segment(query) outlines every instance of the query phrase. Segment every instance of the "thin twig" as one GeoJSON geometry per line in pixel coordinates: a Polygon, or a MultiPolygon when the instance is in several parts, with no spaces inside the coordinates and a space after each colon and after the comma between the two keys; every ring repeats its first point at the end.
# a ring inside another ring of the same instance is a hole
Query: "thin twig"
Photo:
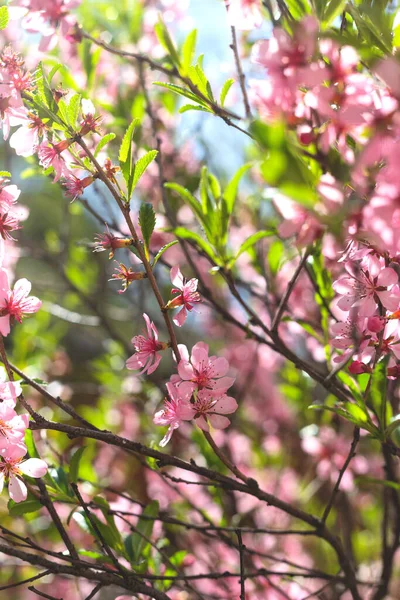
{"type": "Polygon", "coordinates": [[[246,88],[245,81],[245,75],[243,71],[239,55],[238,48],[236,32],[236,28],[231,25],[232,43],[230,46],[233,52],[240,85],[242,93],[245,109],[246,118],[249,119],[251,118],[251,110],[246,88]]]}
{"type": "Polygon", "coordinates": [[[244,555],[245,547],[242,541],[242,536],[240,530],[237,530],[236,533],[238,540],[239,547],[240,565],[240,585],[241,589],[240,600],[246,600],[245,585],[245,576],[244,555]]]}
{"type": "Polygon", "coordinates": [[[331,510],[337,494],[339,490],[340,484],[345,473],[352,459],[356,454],[356,448],[358,444],[360,437],[360,429],[357,427],[354,428],[353,438],[350,449],[349,453],[340,471],[329,501],[324,511],[321,521],[325,523],[329,515],[331,510]]]}

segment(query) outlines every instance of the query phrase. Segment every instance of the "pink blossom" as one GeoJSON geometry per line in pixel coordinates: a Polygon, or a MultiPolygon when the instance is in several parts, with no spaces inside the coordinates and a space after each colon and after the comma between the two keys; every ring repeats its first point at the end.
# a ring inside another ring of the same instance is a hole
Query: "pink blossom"
{"type": "Polygon", "coordinates": [[[39,146],[38,151],[39,163],[45,170],[52,166],[55,172],[54,183],[58,181],[63,176],[67,177],[69,172],[67,168],[65,161],[61,155],[61,154],[68,146],[68,142],[64,140],[65,143],[61,142],[55,145],[44,142],[39,146]]]}
{"type": "Polygon", "coordinates": [[[185,282],[182,274],[178,266],[176,266],[171,269],[170,275],[172,284],[176,287],[171,290],[173,294],[178,294],[177,296],[168,302],[167,307],[172,309],[182,306],[182,308],[174,318],[173,320],[176,325],[180,327],[185,323],[187,316],[187,312],[193,310],[193,304],[201,301],[200,294],[197,292],[198,280],[194,278],[185,282]]]}
{"type": "Polygon", "coordinates": [[[33,296],[29,296],[31,289],[31,283],[26,279],[21,279],[16,282],[12,291],[10,288],[7,273],[4,269],[0,269],[0,335],[7,336],[10,332],[11,323],[15,320],[21,323],[22,319],[25,314],[32,314],[38,311],[42,303],[39,299],[33,296]]]}
{"type": "Polygon", "coordinates": [[[393,311],[397,309],[399,305],[399,298],[391,291],[394,285],[398,283],[398,277],[396,272],[391,268],[383,268],[378,264],[370,262],[371,271],[367,269],[360,264],[349,262],[345,266],[348,275],[337,280],[333,283],[333,287],[336,292],[342,296],[337,304],[340,309],[344,311],[348,311],[352,308],[356,308],[360,316],[372,316],[376,309],[379,301],[386,308],[393,311]]]}
{"type": "Polygon", "coordinates": [[[323,227],[314,215],[292,200],[281,194],[276,194],[273,200],[274,205],[276,209],[283,218],[283,222],[278,227],[279,234],[285,239],[296,235],[296,245],[301,248],[308,245],[320,237],[323,231],[323,227]]]}
{"type": "Polygon", "coordinates": [[[92,184],[94,180],[93,176],[88,176],[82,179],[77,177],[71,173],[66,177],[66,181],[62,184],[66,189],[66,195],[70,197],[73,201],[84,193],[85,188],[92,184]]]}
{"type": "Polygon", "coordinates": [[[16,502],[20,502],[25,500],[27,496],[27,488],[22,479],[23,474],[30,477],[39,478],[45,475],[47,471],[47,464],[42,460],[35,458],[30,458],[24,462],[22,459],[26,453],[26,447],[15,445],[9,447],[6,451],[2,452],[2,460],[0,463],[0,494],[3,488],[4,482],[8,482],[8,488],[10,497],[16,502]]]}
{"type": "Polygon", "coordinates": [[[5,240],[12,240],[14,239],[11,234],[12,231],[15,231],[21,228],[19,224],[19,220],[17,216],[10,213],[6,213],[2,214],[0,211],[0,236],[5,240]]]}
{"type": "Polygon", "coordinates": [[[5,212],[8,212],[17,201],[22,191],[15,185],[4,185],[6,182],[6,180],[0,180],[0,209],[5,212]]]}
{"type": "Polygon", "coordinates": [[[195,401],[192,406],[196,414],[194,417],[197,425],[204,431],[209,431],[209,425],[216,429],[224,429],[228,427],[230,423],[229,419],[224,415],[233,413],[239,408],[235,399],[224,394],[216,397],[214,392],[202,388],[195,396],[195,401]]]}
{"type": "Polygon", "coordinates": [[[261,11],[261,0],[227,0],[228,18],[230,25],[236,27],[241,30],[250,30],[262,26],[263,18],[261,11]]]}
{"type": "Polygon", "coordinates": [[[167,348],[169,344],[158,341],[158,332],[153,322],[149,319],[148,315],[144,313],[143,316],[145,320],[147,329],[147,338],[143,335],[135,336],[132,340],[136,353],[129,358],[126,362],[126,367],[131,370],[142,369],[140,374],[147,372],[148,376],[156,370],[161,360],[161,356],[158,352],[167,348]]]}
{"type": "Polygon", "coordinates": [[[192,391],[183,385],[177,387],[171,383],[167,383],[166,385],[169,397],[165,398],[164,403],[164,408],[157,412],[154,416],[153,421],[156,425],[169,426],[167,433],[161,441],[160,446],[164,447],[170,440],[175,429],[176,429],[181,425],[182,421],[194,419],[195,413],[189,401],[192,391]]]}
{"type": "Polygon", "coordinates": [[[172,382],[179,385],[183,382],[188,382],[192,391],[199,390],[207,390],[213,393],[214,397],[221,396],[233,385],[235,379],[230,377],[225,376],[229,368],[229,363],[224,357],[208,356],[209,349],[208,345],[203,342],[198,342],[192,349],[190,360],[186,346],[179,345],[181,360],[178,365],[178,374],[171,377],[172,382]]]}
{"type": "Polygon", "coordinates": [[[17,155],[25,157],[32,156],[36,151],[40,143],[40,139],[45,135],[45,126],[39,117],[29,112],[28,118],[11,136],[9,141],[10,145],[15,151],[17,155]]]}
{"type": "Polygon", "coordinates": [[[18,415],[10,404],[6,402],[2,402],[0,405],[0,452],[7,450],[9,446],[14,445],[23,444],[24,435],[29,423],[29,416],[26,414],[18,415]]]}
{"type": "Polygon", "coordinates": [[[110,232],[108,225],[106,225],[106,231],[101,234],[97,234],[95,237],[95,243],[93,251],[98,252],[109,250],[109,259],[112,259],[114,256],[115,250],[119,248],[125,248],[132,245],[132,238],[119,238],[110,232]]]}
{"type": "Polygon", "coordinates": [[[22,391],[21,384],[18,382],[12,382],[8,381],[5,371],[0,372],[0,405],[4,405],[6,404],[12,407],[15,407],[17,397],[21,395],[22,391]]]}

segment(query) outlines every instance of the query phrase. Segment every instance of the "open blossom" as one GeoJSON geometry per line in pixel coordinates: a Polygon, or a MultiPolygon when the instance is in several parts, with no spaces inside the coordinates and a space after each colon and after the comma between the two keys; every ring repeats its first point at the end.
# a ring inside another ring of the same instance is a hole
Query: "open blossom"
{"type": "Polygon", "coordinates": [[[342,296],[338,302],[338,307],[344,311],[348,311],[352,308],[357,309],[360,316],[372,316],[376,310],[378,302],[381,302],[383,306],[389,310],[393,311],[397,309],[399,305],[399,298],[392,290],[393,286],[398,283],[398,277],[394,269],[387,267],[383,267],[376,261],[370,260],[367,264],[368,268],[362,263],[357,263],[349,262],[345,266],[348,275],[340,278],[333,283],[333,287],[336,292],[342,296]]]}
{"type": "Polygon", "coordinates": [[[94,179],[91,175],[81,179],[71,173],[66,177],[66,181],[62,184],[66,189],[66,195],[70,197],[73,201],[84,193],[85,188],[92,184],[94,179]]]}
{"type": "Polygon", "coordinates": [[[38,148],[38,152],[39,162],[42,167],[46,169],[52,166],[55,172],[54,183],[58,181],[63,176],[68,178],[69,172],[64,159],[60,154],[69,147],[70,143],[68,140],[64,140],[56,144],[50,144],[43,141],[38,148]]]}
{"type": "Polygon", "coordinates": [[[224,429],[229,426],[230,422],[225,415],[234,413],[239,408],[235,399],[224,394],[216,396],[213,392],[204,389],[197,392],[195,402],[191,405],[195,412],[195,422],[203,431],[209,431],[209,425],[216,429],[224,429]]]}
{"type": "Polygon", "coordinates": [[[14,408],[17,398],[21,395],[22,391],[21,384],[18,382],[12,382],[8,380],[5,371],[0,371],[0,405],[6,404],[14,408]]]}
{"type": "Polygon", "coordinates": [[[2,452],[2,458],[0,462],[0,494],[6,481],[8,484],[9,496],[16,502],[20,502],[25,500],[27,496],[27,488],[22,479],[23,474],[30,477],[39,478],[45,475],[47,471],[47,464],[42,460],[35,458],[30,458],[24,461],[22,460],[26,453],[26,447],[17,445],[12,445],[6,451],[2,452]]]}
{"type": "Polygon", "coordinates": [[[15,151],[17,155],[25,157],[32,156],[36,151],[40,143],[41,138],[43,138],[45,134],[45,125],[39,117],[32,113],[28,113],[28,118],[11,136],[9,141],[10,145],[15,151]]]}
{"type": "Polygon", "coordinates": [[[15,184],[7,185],[6,186],[7,180],[0,178],[0,210],[7,212],[10,210],[17,201],[21,193],[21,191],[15,184]]]}
{"type": "Polygon", "coordinates": [[[178,374],[171,377],[171,381],[176,384],[180,385],[184,382],[189,385],[192,392],[196,390],[207,390],[213,393],[213,397],[222,396],[233,384],[236,379],[225,376],[229,368],[229,364],[225,357],[208,356],[209,348],[207,344],[203,342],[198,342],[192,349],[190,360],[187,349],[184,345],[179,345],[181,359],[178,365],[178,374]]]}
{"type": "Polygon", "coordinates": [[[172,290],[172,294],[177,294],[177,296],[168,302],[167,307],[171,309],[183,306],[182,307],[173,320],[176,325],[180,327],[185,323],[187,316],[187,312],[193,310],[193,304],[201,301],[200,294],[197,292],[198,280],[194,278],[185,282],[184,278],[178,266],[176,266],[171,269],[170,275],[172,284],[175,286],[172,290]]]}
{"type": "Polygon", "coordinates": [[[262,26],[263,18],[261,11],[261,0],[227,0],[226,3],[227,4],[228,18],[230,25],[236,27],[241,30],[250,30],[262,26]]]}
{"type": "Polygon", "coordinates": [[[28,414],[18,415],[10,404],[6,402],[2,402],[0,405],[0,452],[5,451],[12,445],[23,445],[24,435],[29,423],[29,418],[28,414]]]}
{"type": "Polygon", "coordinates": [[[156,425],[165,426],[169,426],[166,434],[159,444],[162,448],[169,442],[175,429],[176,429],[181,425],[182,421],[194,419],[195,412],[190,402],[191,390],[184,386],[177,387],[171,383],[167,383],[168,397],[165,398],[164,403],[164,407],[154,415],[153,421],[156,425]]]}
{"type": "Polygon", "coordinates": [[[18,217],[12,213],[0,213],[0,236],[5,240],[9,240],[9,241],[14,239],[11,234],[12,231],[15,231],[21,228],[18,217]]]}
{"type": "Polygon", "coordinates": [[[25,314],[32,314],[38,311],[42,303],[39,299],[33,296],[29,296],[31,289],[31,283],[26,279],[21,279],[16,282],[13,290],[10,289],[7,272],[2,268],[0,271],[0,335],[7,336],[10,332],[11,323],[15,320],[21,323],[22,319],[25,314]]]}
{"type": "Polygon", "coordinates": [[[144,313],[143,316],[145,320],[147,329],[147,338],[143,335],[135,336],[132,340],[136,353],[129,358],[126,362],[127,368],[131,370],[141,369],[141,374],[147,372],[149,375],[156,370],[161,360],[161,356],[158,352],[168,348],[168,343],[158,341],[158,332],[153,322],[149,319],[148,315],[144,313]]]}

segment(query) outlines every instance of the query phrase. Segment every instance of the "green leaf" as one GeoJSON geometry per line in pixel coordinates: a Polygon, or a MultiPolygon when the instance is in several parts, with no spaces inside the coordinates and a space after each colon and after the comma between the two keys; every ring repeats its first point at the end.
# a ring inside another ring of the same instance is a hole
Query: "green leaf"
{"type": "Polygon", "coordinates": [[[192,92],[186,88],[172,83],[157,82],[153,82],[154,85],[165,88],[189,99],[197,103],[207,107],[207,103],[203,100],[199,98],[192,92]]]}
{"type": "Polygon", "coordinates": [[[400,414],[399,414],[394,417],[389,425],[386,429],[385,434],[388,437],[390,437],[395,430],[400,427],[400,414]]]}
{"type": "Polygon", "coordinates": [[[24,501],[17,503],[10,499],[8,503],[8,507],[9,515],[12,517],[24,516],[25,514],[35,512],[42,508],[42,504],[33,495],[29,495],[27,499],[24,501]]]}
{"type": "Polygon", "coordinates": [[[205,74],[201,65],[202,61],[201,57],[200,57],[196,66],[191,66],[189,69],[189,77],[194,85],[198,88],[201,93],[212,101],[214,101],[214,99],[210,84],[205,74]]]}
{"type": "Polygon", "coordinates": [[[244,242],[243,242],[238,251],[236,255],[230,260],[228,264],[229,268],[231,268],[238,258],[242,254],[247,251],[253,246],[260,240],[266,237],[269,237],[276,234],[276,232],[272,230],[266,230],[264,231],[260,231],[253,234],[244,242]]]}
{"type": "Polygon", "coordinates": [[[95,150],[94,155],[96,157],[97,157],[101,150],[110,142],[114,139],[115,139],[116,135],[113,133],[109,133],[104,136],[99,142],[95,150]]]}
{"type": "Polygon", "coordinates": [[[189,69],[192,63],[194,57],[197,38],[197,30],[195,29],[190,32],[185,41],[182,47],[182,64],[181,71],[182,75],[187,75],[189,69]]]}
{"type": "Polygon", "coordinates": [[[7,171],[0,171],[0,177],[12,178],[11,177],[11,173],[7,171]]]}
{"type": "Polygon", "coordinates": [[[226,187],[224,191],[223,196],[226,202],[228,215],[232,214],[237,194],[238,187],[241,179],[246,172],[253,166],[253,163],[248,163],[240,167],[226,187]]]}
{"type": "Polygon", "coordinates": [[[178,240],[173,240],[173,241],[167,244],[161,248],[155,256],[153,262],[152,267],[154,268],[158,261],[161,257],[169,248],[178,243],[179,243],[178,240]]]}
{"type": "Polygon", "coordinates": [[[130,199],[130,195],[129,191],[133,179],[132,170],[132,141],[135,128],[139,124],[139,120],[135,118],[131,123],[128,128],[123,138],[119,151],[119,160],[121,171],[123,175],[125,182],[127,186],[128,194],[128,200],[130,199]]]}
{"type": "Polygon", "coordinates": [[[315,190],[303,184],[288,182],[286,182],[279,186],[282,193],[296,201],[298,203],[308,208],[312,208],[318,200],[318,196],[315,190]]]}
{"type": "Polygon", "coordinates": [[[68,121],[72,128],[75,128],[78,117],[81,104],[81,94],[75,94],[70,100],[67,111],[68,121]]]}
{"type": "Polygon", "coordinates": [[[33,436],[33,432],[29,429],[28,428],[25,432],[25,437],[24,441],[27,448],[28,453],[31,458],[40,458],[39,454],[36,447],[33,436]]]}
{"type": "Polygon", "coordinates": [[[231,78],[226,81],[223,85],[220,95],[220,103],[223,108],[224,106],[226,97],[231,87],[235,81],[235,79],[231,78]]]}
{"type": "Polygon", "coordinates": [[[198,200],[194,197],[188,189],[176,183],[172,182],[170,182],[163,184],[166,188],[174,191],[190,206],[200,222],[204,225],[205,218],[202,209],[201,205],[198,200]]]}
{"type": "Polygon", "coordinates": [[[376,365],[373,372],[369,396],[373,409],[379,420],[382,428],[386,430],[386,424],[390,421],[391,415],[390,403],[387,400],[387,367],[389,359],[389,356],[387,356],[376,365]]]}
{"type": "Polygon", "coordinates": [[[151,236],[154,230],[156,222],[156,217],[154,209],[151,203],[142,203],[140,207],[139,214],[139,224],[141,228],[143,237],[146,254],[147,258],[149,257],[149,252],[148,252],[151,236]]]}
{"type": "Polygon", "coordinates": [[[180,239],[189,240],[193,242],[206,254],[212,259],[215,263],[220,264],[220,262],[216,256],[212,248],[201,236],[196,233],[189,230],[183,227],[179,227],[174,230],[174,234],[180,239]]]}
{"type": "Polygon", "coordinates": [[[177,50],[173,41],[164,22],[160,18],[157,24],[155,25],[154,30],[159,41],[162,46],[166,51],[169,55],[172,61],[176,66],[180,67],[180,59],[177,50]]]}
{"type": "Polygon", "coordinates": [[[7,6],[1,6],[0,9],[0,30],[4,30],[7,26],[9,21],[9,12],[7,6]]]}
{"type": "Polygon", "coordinates": [[[158,152],[157,150],[153,150],[148,152],[138,160],[135,164],[133,168],[131,188],[129,193],[129,197],[135,188],[138,182],[152,161],[156,158],[158,152]]]}
{"type": "Polygon", "coordinates": [[[76,451],[72,457],[70,462],[69,473],[69,481],[72,483],[77,483],[79,476],[79,472],[80,462],[85,451],[87,447],[83,446],[76,451]]]}
{"type": "Polygon", "coordinates": [[[151,517],[148,519],[144,519],[140,516],[136,527],[136,531],[127,537],[124,542],[125,548],[132,564],[138,564],[145,550],[149,545],[148,539],[150,539],[154,528],[154,518],[158,516],[159,509],[159,505],[158,501],[153,501],[144,508],[142,515],[145,517],[151,517]]]}
{"type": "Polygon", "coordinates": [[[322,23],[324,27],[328,27],[343,10],[346,4],[347,0],[331,0],[325,7],[322,19],[322,23]]]}
{"type": "Polygon", "coordinates": [[[61,63],[57,63],[57,64],[53,66],[49,73],[48,78],[50,84],[55,75],[63,66],[61,63]]]}
{"type": "Polygon", "coordinates": [[[206,108],[203,106],[199,105],[185,104],[180,108],[178,112],[182,114],[191,110],[201,111],[203,112],[212,113],[211,109],[206,108]]]}
{"type": "Polygon", "coordinates": [[[284,244],[279,240],[275,240],[271,245],[268,252],[268,261],[269,265],[272,275],[276,275],[281,265],[284,254],[284,244]]]}

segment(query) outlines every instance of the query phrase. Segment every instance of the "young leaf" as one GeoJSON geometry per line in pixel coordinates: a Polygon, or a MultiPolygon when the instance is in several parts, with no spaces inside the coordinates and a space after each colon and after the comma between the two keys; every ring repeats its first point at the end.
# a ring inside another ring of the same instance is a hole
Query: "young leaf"
{"type": "Polygon", "coordinates": [[[171,242],[162,247],[155,256],[153,262],[152,267],[154,268],[158,261],[161,257],[169,248],[178,243],[179,243],[178,240],[175,240],[171,242]]]}
{"type": "Polygon", "coordinates": [[[179,227],[174,230],[175,235],[179,238],[192,241],[206,254],[212,259],[215,263],[220,264],[220,262],[216,256],[212,248],[201,236],[196,233],[189,230],[183,227],[179,227]]]}
{"type": "Polygon", "coordinates": [[[252,163],[248,163],[239,168],[225,189],[223,196],[226,201],[228,214],[232,214],[237,194],[238,186],[241,179],[246,172],[253,166],[252,163]]]}
{"type": "Polygon", "coordinates": [[[82,458],[83,454],[87,447],[81,446],[74,454],[70,462],[69,473],[69,481],[72,483],[77,483],[79,476],[79,470],[80,462],[82,458]]]}
{"type": "Polygon", "coordinates": [[[140,559],[149,543],[147,540],[151,537],[154,526],[154,518],[158,516],[159,506],[158,501],[152,501],[143,509],[143,517],[151,517],[144,519],[140,517],[136,527],[136,532],[127,537],[124,542],[125,548],[130,559],[133,565],[139,563],[140,559]]]}
{"type": "Polygon", "coordinates": [[[160,18],[159,22],[154,26],[154,30],[160,43],[169,55],[172,61],[176,66],[180,67],[180,59],[174,43],[172,39],[164,22],[160,18]]]}
{"type": "Polygon", "coordinates": [[[212,111],[205,107],[200,105],[185,104],[180,108],[178,112],[182,114],[191,110],[195,110],[204,112],[208,112],[208,113],[212,112],[212,111]]]}
{"type": "Polygon", "coordinates": [[[134,131],[139,122],[139,119],[133,119],[126,132],[122,141],[119,152],[119,161],[121,169],[128,191],[128,200],[130,199],[130,195],[129,191],[133,177],[132,170],[132,140],[134,131]]]}
{"type": "Polygon", "coordinates": [[[15,517],[22,516],[28,513],[36,512],[42,508],[42,503],[33,496],[29,495],[27,499],[24,501],[17,503],[10,499],[8,503],[8,509],[10,517],[15,517]]]}
{"type": "Polygon", "coordinates": [[[191,194],[189,190],[178,184],[173,182],[171,183],[165,183],[164,186],[168,189],[175,191],[192,209],[195,214],[203,226],[204,224],[204,216],[201,205],[197,199],[191,194]]]}
{"type": "Polygon", "coordinates": [[[324,27],[328,27],[334,20],[343,10],[347,0],[331,0],[325,7],[323,14],[322,22],[324,27]]]}
{"type": "Polygon", "coordinates": [[[97,157],[101,150],[110,142],[114,139],[115,139],[116,135],[113,133],[109,133],[104,136],[99,142],[95,150],[94,155],[96,157],[97,157]]]}
{"type": "Polygon", "coordinates": [[[81,95],[79,94],[75,94],[70,100],[68,107],[67,116],[68,114],[68,122],[71,126],[71,127],[75,128],[77,119],[78,118],[81,102],[81,95]]]}
{"type": "Polygon", "coordinates": [[[176,93],[193,101],[206,107],[207,107],[207,103],[203,100],[199,98],[192,92],[186,88],[172,83],[154,82],[153,84],[158,86],[163,87],[176,93]]]}
{"type": "Polygon", "coordinates": [[[140,208],[139,215],[139,224],[141,228],[147,257],[148,257],[148,250],[150,242],[151,236],[154,230],[156,222],[156,217],[154,209],[151,203],[142,203],[140,208]]]}
{"type": "Polygon", "coordinates": [[[159,151],[153,150],[148,152],[137,161],[133,167],[132,180],[130,188],[129,197],[135,188],[139,180],[151,162],[156,158],[159,151]]]}
{"type": "Polygon", "coordinates": [[[220,95],[220,103],[222,107],[224,106],[226,97],[231,87],[235,81],[232,77],[226,81],[223,86],[220,95]]]}
{"type": "Polygon", "coordinates": [[[4,30],[7,27],[9,19],[9,12],[7,6],[1,6],[0,9],[0,30],[4,30]]]}
{"type": "Polygon", "coordinates": [[[274,235],[276,232],[272,230],[266,230],[264,231],[260,231],[253,234],[244,242],[243,242],[238,251],[236,255],[230,260],[228,264],[229,268],[231,268],[238,258],[242,254],[247,251],[253,246],[261,239],[274,235]]]}
{"type": "Polygon", "coordinates": [[[188,70],[192,63],[194,57],[197,37],[197,30],[195,29],[190,32],[185,41],[182,47],[182,64],[181,73],[185,76],[188,72],[188,70]]]}

